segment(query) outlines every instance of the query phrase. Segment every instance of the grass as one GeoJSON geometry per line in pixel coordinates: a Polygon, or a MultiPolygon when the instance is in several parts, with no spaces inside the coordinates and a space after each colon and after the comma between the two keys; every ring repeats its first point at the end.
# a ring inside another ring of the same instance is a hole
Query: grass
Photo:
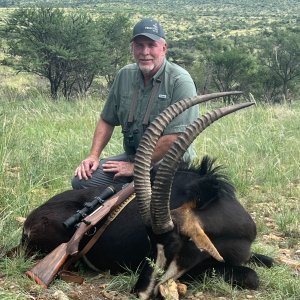
{"type": "MultiPolygon", "coordinates": [[[[275,257],[276,263],[275,268],[269,269],[255,267],[261,278],[261,287],[257,292],[238,290],[216,278],[206,279],[202,282],[194,282],[189,288],[189,294],[203,293],[212,297],[225,297],[229,299],[246,299],[249,295],[255,299],[300,299],[299,272],[290,266],[279,261],[284,249],[288,258],[299,261],[296,251],[300,249],[299,237],[300,195],[300,106],[297,102],[294,106],[256,106],[236,113],[219,121],[211,126],[196,139],[194,146],[200,158],[206,154],[217,158],[217,162],[225,166],[225,170],[236,186],[238,196],[256,221],[258,229],[258,237],[253,250],[275,257]]],[[[2,88],[0,115],[0,248],[2,253],[18,243],[21,235],[21,227],[16,217],[26,217],[31,210],[59,192],[70,188],[70,180],[77,164],[88,154],[95,124],[103,104],[100,99],[87,98],[71,102],[60,100],[54,102],[33,86],[30,90],[19,93],[2,88]]],[[[46,293],[23,276],[23,272],[32,266],[32,261],[26,261],[21,253],[14,259],[4,258],[0,259],[0,299],[32,299],[33,295],[38,299],[46,293]]],[[[113,278],[110,288],[115,290],[118,285],[128,292],[137,274],[128,272],[113,278]]],[[[120,142],[121,134],[119,128],[115,133],[112,141],[105,151],[104,156],[120,153],[122,146],[120,142]]],[[[70,286],[57,281],[47,293],[59,289],[70,291],[70,286]]]]}

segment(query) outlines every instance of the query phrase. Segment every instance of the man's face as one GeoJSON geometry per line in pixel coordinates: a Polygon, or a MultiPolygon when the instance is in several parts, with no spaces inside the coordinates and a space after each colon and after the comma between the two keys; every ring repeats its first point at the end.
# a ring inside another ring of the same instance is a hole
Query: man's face
{"type": "Polygon", "coordinates": [[[132,43],[132,49],[134,58],[140,69],[145,77],[151,77],[158,71],[162,64],[164,60],[166,53],[167,49],[167,45],[163,39],[157,40],[159,41],[154,41],[149,38],[142,36],[138,36],[140,37],[136,37],[132,43]]]}

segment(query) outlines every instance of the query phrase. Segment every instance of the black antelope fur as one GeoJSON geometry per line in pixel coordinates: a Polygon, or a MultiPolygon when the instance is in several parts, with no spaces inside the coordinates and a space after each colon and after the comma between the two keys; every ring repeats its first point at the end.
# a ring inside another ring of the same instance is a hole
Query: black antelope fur
{"type": "MultiPolygon", "coordinates": [[[[127,206],[109,226],[103,235],[87,255],[88,261],[100,271],[109,270],[113,273],[122,272],[124,265],[134,270],[141,266],[141,274],[134,288],[134,292],[141,298],[147,299],[156,295],[157,280],[152,285],[152,291],[144,292],[149,286],[149,277],[153,273],[146,257],[151,257],[155,262],[158,252],[157,242],[164,248],[165,261],[164,266],[167,276],[172,277],[175,269],[175,277],[189,278],[196,277],[212,272],[219,274],[226,280],[240,287],[254,289],[258,288],[259,280],[255,271],[244,265],[251,261],[259,261],[268,266],[272,265],[271,259],[262,255],[255,255],[251,253],[251,246],[256,236],[256,226],[251,217],[236,198],[233,186],[222,173],[219,167],[215,167],[212,159],[204,157],[200,163],[189,168],[181,168],[177,171],[172,185],[171,202],[172,215],[175,226],[171,233],[153,236],[152,231],[146,228],[139,215],[136,201],[130,202],[127,206]],[[180,215],[181,210],[189,211],[193,214],[191,228],[198,222],[224,259],[224,262],[219,262],[211,257],[206,251],[200,251],[190,239],[179,233],[180,215]]],[[[38,252],[48,253],[62,243],[69,241],[76,228],[67,230],[61,223],[82,207],[84,202],[90,201],[93,197],[98,195],[106,187],[100,186],[95,188],[66,191],[53,197],[30,213],[25,222],[23,230],[22,243],[26,248],[28,255],[38,252]]],[[[86,243],[89,237],[85,238],[81,244],[86,243]]],[[[118,190],[122,186],[117,186],[118,190]]]]}

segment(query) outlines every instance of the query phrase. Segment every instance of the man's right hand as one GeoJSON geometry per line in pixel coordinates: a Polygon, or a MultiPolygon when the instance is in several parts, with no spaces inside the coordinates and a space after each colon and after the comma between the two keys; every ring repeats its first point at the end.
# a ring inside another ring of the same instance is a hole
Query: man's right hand
{"type": "Polygon", "coordinates": [[[76,177],[77,175],[80,180],[83,179],[87,180],[88,179],[92,177],[92,173],[98,168],[99,164],[99,158],[95,156],[89,156],[89,157],[82,161],[78,167],[76,169],[74,174],[76,177]]]}

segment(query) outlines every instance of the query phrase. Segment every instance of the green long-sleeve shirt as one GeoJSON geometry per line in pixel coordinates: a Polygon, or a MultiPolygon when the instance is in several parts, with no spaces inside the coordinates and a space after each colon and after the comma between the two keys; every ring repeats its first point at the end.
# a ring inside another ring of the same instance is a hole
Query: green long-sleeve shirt
{"type": "MultiPolygon", "coordinates": [[[[155,117],[167,107],[179,100],[197,95],[194,83],[190,75],[186,70],[175,64],[165,60],[162,66],[152,79],[151,83],[146,86],[144,85],[143,76],[141,72],[136,64],[131,64],[124,67],[119,71],[112,86],[107,100],[101,114],[101,118],[113,126],[122,126],[123,132],[126,127],[130,108],[134,92],[138,89],[138,94],[137,101],[134,112],[134,120],[132,124],[124,135],[124,150],[129,154],[134,154],[136,149],[143,134],[143,121],[154,82],[159,78],[161,81],[158,92],[156,94],[149,118],[149,122],[153,121],[155,117]],[[128,138],[132,137],[133,143],[133,147],[128,146],[128,138]]],[[[187,126],[199,116],[199,109],[197,105],[184,112],[170,123],[164,131],[163,135],[183,132],[187,126]]],[[[190,147],[184,157],[184,161],[189,161],[193,158],[194,154],[192,147],[190,147]]]]}

